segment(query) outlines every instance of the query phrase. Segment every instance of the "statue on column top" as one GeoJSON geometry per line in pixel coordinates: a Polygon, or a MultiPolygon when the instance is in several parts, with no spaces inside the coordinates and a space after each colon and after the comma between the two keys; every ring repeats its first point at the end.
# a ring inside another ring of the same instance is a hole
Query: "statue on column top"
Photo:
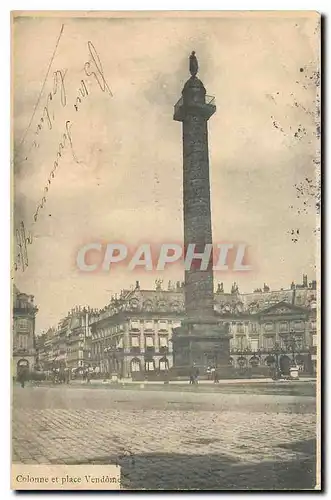
{"type": "Polygon", "coordinates": [[[195,55],[195,51],[192,51],[192,52],[189,58],[189,69],[192,76],[193,77],[195,77],[198,72],[198,63],[197,59],[195,55]]]}

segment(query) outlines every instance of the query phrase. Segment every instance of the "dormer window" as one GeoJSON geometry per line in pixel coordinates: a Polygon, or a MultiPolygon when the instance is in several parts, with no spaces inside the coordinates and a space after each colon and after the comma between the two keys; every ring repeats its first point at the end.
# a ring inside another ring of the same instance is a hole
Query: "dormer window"
{"type": "Polygon", "coordinates": [[[145,302],[144,305],[144,309],[147,311],[152,311],[153,307],[153,305],[151,301],[149,300],[145,302]]]}
{"type": "Polygon", "coordinates": [[[139,301],[137,299],[133,299],[130,301],[130,305],[132,309],[137,309],[139,305],[139,301]]]}

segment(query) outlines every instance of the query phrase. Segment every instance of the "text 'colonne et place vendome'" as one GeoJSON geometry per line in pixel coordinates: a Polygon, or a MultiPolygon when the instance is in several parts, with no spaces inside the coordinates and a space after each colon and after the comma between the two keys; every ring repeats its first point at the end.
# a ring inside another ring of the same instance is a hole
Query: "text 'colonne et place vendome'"
{"type": "MultiPolygon", "coordinates": [[[[183,196],[184,218],[184,247],[194,243],[196,253],[203,253],[207,244],[212,246],[212,236],[208,141],[208,120],[216,111],[214,98],[206,95],[206,90],[200,79],[196,77],[198,70],[198,61],[193,51],[189,59],[191,77],[187,80],[182,91],[182,96],[175,106],[173,119],[182,123],[183,151],[183,196]]],[[[229,343],[230,336],[228,324],[221,324],[214,311],[213,257],[211,253],[209,264],[205,270],[198,266],[191,266],[185,272],[185,318],[180,327],[176,328],[173,333],[174,364],[178,371],[186,372],[193,367],[203,371],[208,366],[217,366],[218,373],[231,370],[230,362],[229,343]]]]}

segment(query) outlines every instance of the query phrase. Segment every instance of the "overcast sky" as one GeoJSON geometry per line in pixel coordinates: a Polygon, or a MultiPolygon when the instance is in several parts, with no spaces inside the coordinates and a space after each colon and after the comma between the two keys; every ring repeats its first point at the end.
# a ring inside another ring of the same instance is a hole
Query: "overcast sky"
{"type": "MultiPolygon", "coordinates": [[[[314,177],[314,160],[318,150],[314,117],[316,94],[313,74],[318,68],[318,15],[241,15],[212,18],[170,18],[112,19],[19,17],[14,22],[13,68],[15,203],[15,223],[23,220],[34,241],[29,247],[29,267],[15,273],[15,282],[21,290],[34,295],[38,307],[37,332],[54,324],[75,304],[103,307],[111,295],[140,279],[142,288],[154,287],[155,274],[132,272],[119,268],[109,273],[85,274],[78,272],[75,263],[77,249],[88,241],[122,241],[134,247],[141,242],[181,242],[183,237],[182,194],[182,143],[181,124],[173,120],[173,108],[188,77],[188,55],[195,49],[199,62],[199,75],[209,94],[216,97],[217,113],[209,120],[209,132],[213,234],[215,242],[244,242],[248,244],[254,265],[254,272],[238,275],[229,272],[214,280],[224,282],[226,292],[236,280],[241,291],[250,291],[266,282],[273,289],[288,286],[292,280],[301,281],[303,272],[314,280],[316,218],[313,205],[303,214],[303,200],[296,197],[295,184],[314,177]],[[48,192],[46,204],[34,224],[33,216],[48,179],[67,120],[71,122],[72,143],[77,163],[69,147],[65,149],[48,192]],[[52,129],[44,125],[38,137],[34,134],[53,85],[53,73],[58,70],[65,72],[66,103],[62,106],[59,88],[50,105],[52,129]],[[88,41],[93,43],[102,64],[104,74],[112,94],[102,91],[93,77],[85,78],[84,63],[89,60],[88,41]],[[76,97],[82,77],[86,80],[88,95],[75,112],[76,97]],[[43,84],[62,25],[63,30],[44,88],[43,84]],[[299,229],[298,242],[294,243],[289,231],[299,229]],[[43,91],[28,131],[32,114],[42,87],[43,91]],[[37,138],[39,148],[30,147],[37,138]]],[[[183,279],[180,268],[175,266],[161,276],[165,282],[183,279]]]]}

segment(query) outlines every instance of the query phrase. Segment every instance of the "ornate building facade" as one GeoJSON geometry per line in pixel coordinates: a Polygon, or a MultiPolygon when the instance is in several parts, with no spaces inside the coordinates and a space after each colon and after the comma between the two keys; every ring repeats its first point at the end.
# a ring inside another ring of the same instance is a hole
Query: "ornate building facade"
{"type": "MultiPolygon", "coordinates": [[[[241,295],[235,283],[230,293],[224,292],[222,283],[219,285],[214,298],[214,308],[221,324],[228,324],[232,337],[230,341],[230,363],[238,370],[250,370],[254,373],[268,374],[271,366],[277,363],[285,373],[293,360],[303,372],[312,373],[316,370],[316,347],[317,343],[316,322],[316,281],[308,283],[305,275],[301,285],[292,284],[289,289],[272,291],[266,286],[251,293],[241,295]]],[[[113,298],[109,304],[91,319],[91,364],[97,372],[107,374],[116,373],[123,377],[136,376],[140,373],[157,374],[171,369],[173,365],[172,333],[184,317],[184,296],[183,285],[179,283],[175,286],[169,285],[167,290],[163,290],[158,280],[155,290],[141,290],[138,281],[134,290],[122,291],[119,298],[113,298]]]]}
{"type": "Polygon", "coordinates": [[[27,376],[28,373],[34,370],[36,362],[35,328],[35,319],[38,309],[34,303],[34,296],[23,293],[22,294],[14,284],[13,293],[13,325],[12,348],[12,376],[17,377],[23,370],[27,376]]]}
{"type": "MultiPolygon", "coordinates": [[[[154,290],[142,290],[138,283],[130,290],[123,290],[118,297],[113,297],[108,305],[101,310],[79,307],[72,309],[55,328],[49,329],[47,333],[37,338],[39,364],[44,371],[68,369],[72,372],[94,371],[94,376],[107,378],[114,374],[124,377],[156,377],[170,373],[174,373],[173,330],[178,327],[185,316],[183,283],[169,284],[166,290],[162,288],[162,282],[158,279],[154,290]]],[[[221,283],[214,295],[214,309],[221,325],[227,324],[231,333],[230,346],[230,360],[235,374],[270,375],[270,368],[277,363],[285,372],[292,360],[306,373],[313,374],[316,369],[317,329],[317,312],[316,281],[308,283],[305,275],[302,284],[292,284],[288,289],[273,291],[266,286],[251,293],[240,293],[237,285],[233,284],[231,291],[225,292],[221,283]]]]}
{"type": "Polygon", "coordinates": [[[39,361],[41,368],[45,371],[52,371],[54,370],[63,371],[68,368],[71,372],[84,371],[91,367],[91,334],[90,323],[94,313],[89,307],[77,307],[68,312],[67,316],[61,320],[55,328],[51,328],[44,334],[38,338],[38,345],[39,361]]]}

